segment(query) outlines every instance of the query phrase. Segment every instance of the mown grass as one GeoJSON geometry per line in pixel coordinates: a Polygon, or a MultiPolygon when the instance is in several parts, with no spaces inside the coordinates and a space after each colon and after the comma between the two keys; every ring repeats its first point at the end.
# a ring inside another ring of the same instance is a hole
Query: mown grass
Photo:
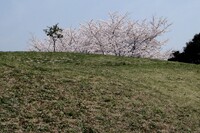
{"type": "Polygon", "coordinates": [[[150,132],[200,132],[200,66],[196,65],[163,61],[145,59],[109,56],[66,53],[45,53],[23,52],[2,52],[0,55],[0,130],[2,133],[19,132],[45,132],[100,133],[107,132],[111,133],[150,132]]]}

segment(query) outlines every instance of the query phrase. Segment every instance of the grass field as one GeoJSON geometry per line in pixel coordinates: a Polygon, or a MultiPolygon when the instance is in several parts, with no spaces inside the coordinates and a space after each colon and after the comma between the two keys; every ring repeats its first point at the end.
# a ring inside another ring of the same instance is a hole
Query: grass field
{"type": "Polygon", "coordinates": [[[172,132],[200,132],[200,65],[196,65],[163,61],[145,59],[109,56],[66,53],[45,53],[23,52],[0,52],[0,132],[4,133],[19,132],[39,132],[94,133],[132,133],[146,132],[150,133],[155,132],[165,133],[172,132]]]}

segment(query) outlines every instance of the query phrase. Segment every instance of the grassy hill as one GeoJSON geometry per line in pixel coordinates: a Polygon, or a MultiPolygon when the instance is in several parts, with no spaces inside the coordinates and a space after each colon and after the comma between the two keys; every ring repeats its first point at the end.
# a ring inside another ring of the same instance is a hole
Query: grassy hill
{"type": "Polygon", "coordinates": [[[66,53],[43,53],[21,52],[6,53],[2,52],[0,55],[0,132],[6,133],[15,132],[69,132],[75,133],[79,132],[88,133],[105,133],[156,132],[200,132],[200,66],[196,65],[163,61],[145,59],[109,56],[66,53]]]}

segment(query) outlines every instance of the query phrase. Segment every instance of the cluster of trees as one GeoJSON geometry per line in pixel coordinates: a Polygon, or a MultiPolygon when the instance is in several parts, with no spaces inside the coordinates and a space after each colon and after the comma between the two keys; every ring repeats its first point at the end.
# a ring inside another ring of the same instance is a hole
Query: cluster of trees
{"type": "Polygon", "coordinates": [[[82,25],[77,29],[60,29],[57,24],[52,26],[45,30],[46,35],[49,37],[43,40],[40,40],[33,36],[30,41],[31,45],[31,50],[36,51],[58,51],[63,52],[67,51],[70,52],[93,53],[107,55],[126,56],[151,58],[168,59],[170,52],[162,52],[162,46],[165,45],[167,40],[161,41],[158,38],[168,31],[168,29],[171,24],[164,18],[158,18],[154,17],[149,21],[145,19],[141,21],[135,21],[129,19],[127,14],[123,15],[119,15],[118,13],[111,13],[108,21],[94,21],[92,20],[82,25]]]}
{"type": "Polygon", "coordinates": [[[188,63],[200,64],[200,33],[198,34],[196,34],[192,40],[187,43],[186,44],[186,48],[185,46],[183,52],[175,51],[173,52],[172,56],[173,57],[168,60],[171,61],[176,61],[188,63]]]}
{"type": "Polygon", "coordinates": [[[189,63],[200,64],[200,33],[195,35],[193,39],[190,42],[186,43],[186,47],[184,47],[183,52],[174,51],[171,55],[171,51],[162,52],[162,46],[166,44],[167,40],[161,41],[158,38],[168,31],[168,29],[171,24],[164,18],[157,18],[153,17],[149,22],[145,19],[141,21],[135,21],[129,19],[127,14],[123,15],[119,15],[118,13],[111,13],[108,21],[94,21],[92,20],[82,25],[77,29],[61,29],[57,24],[44,30],[47,36],[47,38],[43,40],[38,39],[34,36],[30,39],[30,43],[31,47],[30,50],[34,51],[55,52],[70,52],[91,53],[109,55],[139,57],[149,58],[166,59],[170,61],[176,61],[189,63]],[[169,59],[170,53],[171,57],[169,59]]]}

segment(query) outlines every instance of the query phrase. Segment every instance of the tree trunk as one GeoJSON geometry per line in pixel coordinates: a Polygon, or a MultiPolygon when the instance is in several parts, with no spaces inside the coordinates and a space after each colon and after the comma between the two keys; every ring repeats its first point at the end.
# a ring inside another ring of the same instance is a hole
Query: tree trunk
{"type": "Polygon", "coordinates": [[[57,41],[53,40],[53,52],[56,52],[56,47],[55,49],[56,45],[55,47],[56,42],[57,41]]]}

